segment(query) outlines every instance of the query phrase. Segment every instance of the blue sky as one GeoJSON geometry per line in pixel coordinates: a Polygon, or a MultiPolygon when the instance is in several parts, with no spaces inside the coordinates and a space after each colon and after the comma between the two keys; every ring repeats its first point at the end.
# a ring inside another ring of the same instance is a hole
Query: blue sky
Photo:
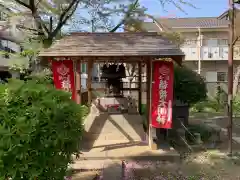
{"type": "MultiPolygon", "coordinates": [[[[159,1],[160,0],[140,0],[141,5],[142,5],[148,9],[148,13],[156,17],[165,17],[169,18],[180,17],[209,17],[216,16],[214,17],[221,15],[224,11],[228,9],[228,0],[184,0],[190,2],[197,8],[194,8],[190,6],[185,5],[181,5],[182,9],[186,12],[185,13],[181,11],[172,4],[169,4],[164,7],[164,10],[163,8],[159,1]]],[[[67,26],[66,28],[67,32],[69,30],[73,31],[80,30],[79,27],[69,26],[67,26]]],[[[91,31],[91,27],[87,25],[85,26],[81,25],[79,26],[88,31],[91,31]]],[[[121,17],[112,17],[116,23],[120,21],[121,17]]],[[[82,9],[80,14],[83,14],[82,9]]],[[[87,13],[88,12],[85,12],[85,17],[87,13]]],[[[176,1],[181,1],[179,0],[173,0],[176,1]]],[[[79,23],[74,23],[77,24],[79,23]]]]}
{"type": "Polygon", "coordinates": [[[191,7],[182,5],[182,7],[187,14],[185,14],[179,10],[173,5],[168,5],[164,8],[169,12],[164,12],[164,11],[161,7],[161,5],[158,0],[141,0],[141,4],[148,8],[148,12],[153,15],[158,16],[163,16],[168,17],[166,16],[186,17],[205,17],[218,16],[226,10],[227,10],[228,6],[228,0],[189,0],[193,5],[197,7],[197,9],[195,9],[191,7]]]}

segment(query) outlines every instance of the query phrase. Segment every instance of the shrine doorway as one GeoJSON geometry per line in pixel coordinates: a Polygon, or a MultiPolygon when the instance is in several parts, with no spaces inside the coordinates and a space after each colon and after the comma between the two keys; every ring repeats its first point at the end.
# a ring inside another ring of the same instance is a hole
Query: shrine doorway
{"type": "Polygon", "coordinates": [[[85,94],[88,105],[95,109],[86,120],[85,129],[88,134],[86,142],[93,142],[91,146],[98,147],[111,142],[111,148],[116,144],[122,144],[122,146],[127,146],[127,143],[133,143],[137,141],[147,140],[150,147],[153,148],[152,130],[155,129],[151,125],[151,115],[152,61],[162,58],[169,58],[180,64],[184,55],[178,47],[157,33],[73,33],[57,42],[47,50],[40,52],[40,56],[44,59],[50,59],[54,61],[72,61],[73,65],[74,79],[72,92],[74,99],[78,104],[82,104],[83,97],[82,94],[85,94]],[[136,64],[136,67],[135,86],[128,82],[131,87],[124,85],[124,76],[112,78],[118,73],[112,73],[110,78],[104,77],[105,81],[102,82],[102,86],[94,88],[93,83],[94,78],[92,74],[94,63],[109,67],[111,65],[117,67],[123,64],[126,72],[126,64],[136,64]],[[82,89],[81,84],[81,64],[86,64],[87,74],[86,89],[82,89]],[[141,116],[142,112],[143,91],[146,87],[145,100],[146,98],[146,112],[144,117],[141,116]],[[146,133],[141,137],[144,132],[143,127],[143,118],[146,118],[146,133]],[[135,103],[129,102],[129,98],[133,98],[135,96],[135,103]],[[122,142],[121,139],[126,139],[127,142],[122,142]],[[102,97],[97,93],[101,91],[102,97]],[[141,76],[145,73],[145,77],[141,76]]]}
{"type": "Polygon", "coordinates": [[[138,113],[142,114],[142,101],[146,101],[146,70],[145,63],[139,62],[141,63],[129,63],[123,62],[117,61],[119,62],[104,62],[100,64],[92,66],[94,67],[98,67],[98,69],[93,68],[92,73],[93,75],[91,80],[92,86],[91,84],[92,89],[93,99],[92,103],[95,103],[99,109],[99,110],[113,114],[119,114],[123,113],[134,114],[138,114],[138,113]]]}
{"type": "MultiPolygon", "coordinates": [[[[143,96],[143,89],[142,85],[144,84],[142,74],[144,77],[143,68],[143,62],[126,62],[120,60],[116,61],[109,61],[111,60],[100,63],[102,64],[93,67],[100,67],[100,74],[99,79],[93,76],[91,80],[92,94],[92,102],[91,107],[95,107],[95,110],[86,122],[85,127],[86,132],[88,132],[88,138],[93,136],[93,139],[88,139],[87,143],[84,147],[88,149],[104,147],[104,148],[111,147],[117,147],[132,146],[137,144],[141,144],[145,141],[146,143],[146,132],[147,126],[144,130],[144,118],[141,111],[142,104],[142,100],[147,98],[143,96]]],[[[99,73],[93,73],[94,76],[99,73]]],[[[92,69],[93,72],[96,69],[92,69]]]]}

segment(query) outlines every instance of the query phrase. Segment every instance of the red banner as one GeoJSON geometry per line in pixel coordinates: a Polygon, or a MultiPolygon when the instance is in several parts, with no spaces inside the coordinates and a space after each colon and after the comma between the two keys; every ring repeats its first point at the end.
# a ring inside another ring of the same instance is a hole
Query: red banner
{"type": "Polygon", "coordinates": [[[52,68],[54,84],[56,88],[57,89],[61,89],[72,93],[72,99],[74,100],[76,99],[74,77],[73,61],[71,60],[53,60],[52,63],[52,68]]]}
{"type": "Polygon", "coordinates": [[[172,113],[173,91],[173,75],[174,77],[173,68],[173,62],[171,61],[154,61],[153,64],[153,73],[152,94],[152,110],[151,108],[152,116],[151,123],[152,127],[157,128],[161,128],[168,129],[172,128],[172,113]]]}

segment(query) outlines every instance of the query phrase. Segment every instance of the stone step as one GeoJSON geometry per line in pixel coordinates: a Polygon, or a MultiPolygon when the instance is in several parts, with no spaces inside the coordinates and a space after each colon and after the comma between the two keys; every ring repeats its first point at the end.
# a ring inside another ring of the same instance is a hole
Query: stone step
{"type": "Polygon", "coordinates": [[[119,121],[115,122],[117,121],[105,121],[103,122],[95,122],[89,123],[87,124],[86,122],[85,127],[86,125],[85,129],[88,131],[95,128],[99,128],[103,127],[110,128],[114,128],[118,129],[119,125],[121,127],[128,127],[130,128],[141,127],[143,123],[141,122],[130,123],[132,124],[128,123],[130,122],[119,121]]]}
{"type": "Polygon", "coordinates": [[[82,169],[84,166],[83,162],[84,163],[88,163],[84,161],[99,161],[100,164],[101,165],[96,167],[102,167],[100,162],[101,162],[107,159],[112,160],[127,160],[146,161],[162,161],[179,162],[180,160],[180,156],[177,152],[171,151],[167,153],[161,152],[161,150],[156,150],[160,152],[154,153],[147,152],[143,153],[130,152],[113,151],[115,150],[99,152],[96,150],[97,151],[93,152],[84,153],[79,159],[75,160],[75,164],[83,164],[82,169]]]}
{"type": "Polygon", "coordinates": [[[167,156],[163,157],[163,156],[158,157],[154,156],[139,156],[137,157],[122,157],[116,158],[106,157],[102,159],[96,159],[90,158],[86,160],[80,158],[80,159],[74,162],[75,163],[70,165],[71,168],[76,171],[100,171],[104,169],[104,168],[108,168],[113,166],[116,165],[119,167],[120,165],[122,168],[122,163],[124,160],[125,164],[134,164],[134,166],[141,165],[142,169],[144,166],[144,164],[152,163],[154,164],[158,163],[162,165],[164,164],[179,163],[180,161],[175,157],[167,156]]]}
{"type": "MultiPolygon", "coordinates": [[[[92,180],[97,174],[101,176],[102,176],[103,180],[119,180],[125,175],[132,177],[131,174],[137,170],[138,173],[142,173],[140,174],[142,175],[138,174],[140,178],[144,176],[147,177],[149,176],[149,174],[146,176],[146,173],[151,173],[155,172],[154,174],[158,175],[161,174],[158,170],[159,168],[163,169],[163,168],[167,170],[169,168],[174,171],[176,171],[172,169],[175,168],[177,172],[179,165],[180,167],[180,163],[176,161],[172,161],[171,159],[152,161],[154,160],[148,159],[132,160],[130,159],[122,161],[123,160],[115,160],[107,159],[103,160],[83,160],[80,162],[75,163],[72,167],[75,171],[74,175],[71,180],[92,180]]],[[[135,177],[134,175],[133,178],[135,177]]]]}
{"type": "Polygon", "coordinates": [[[143,126],[141,125],[141,126],[131,128],[133,127],[130,127],[121,126],[121,128],[117,129],[119,128],[109,127],[103,127],[101,131],[100,130],[98,131],[94,130],[96,129],[91,129],[88,131],[85,132],[96,134],[98,134],[102,133],[100,134],[117,133],[121,133],[121,134],[125,133],[129,134],[130,133],[134,134],[138,133],[142,133],[143,131],[143,126]]]}
{"type": "Polygon", "coordinates": [[[115,162],[111,164],[107,167],[104,167],[103,171],[102,176],[104,180],[121,180],[123,175],[124,170],[123,169],[122,165],[122,161],[115,161],[115,162]]]}
{"type": "Polygon", "coordinates": [[[104,168],[104,164],[106,164],[106,160],[84,160],[83,159],[75,161],[72,165],[71,163],[71,168],[75,170],[88,170],[95,171],[93,170],[97,171],[100,170],[104,168]]]}
{"type": "Polygon", "coordinates": [[[108,141],[115,140],[126,140],[130,141],[135,140],[140,140],[144,138],[145,136],[143,135],[141,136],[137,134],[132,135],[126,134],[128,135],[116,134],[92,134],[88,136],[89,137],[85,139],[92,140],[99,140],[97,141],[106,140],[110,140],[108,141]]]}
{"type": "Polygon", "coordinates": [[[73,179],[78,180],[83,180],[83,177],[86,177],[86,175],[91,176],[91,178],[93,178],[97,175],[95,174],[100,174],[103,178],[105,180],[120,180],[122,176],[123,171],[122,170],[122,161],[120,160],[112,160],[106,159],[104,160],[87,160],[76,163],[72,165],[71,166],[72,169],[79,172],[74,175],[73,179]]]}
{"type": "Polygon", "coordinates": [[[97,171],[78,171],[80,172],[75,172],[73,176],[72,175],[71,180],[93,180],[96,176],[97,175],[103,172],[97,171]]]}

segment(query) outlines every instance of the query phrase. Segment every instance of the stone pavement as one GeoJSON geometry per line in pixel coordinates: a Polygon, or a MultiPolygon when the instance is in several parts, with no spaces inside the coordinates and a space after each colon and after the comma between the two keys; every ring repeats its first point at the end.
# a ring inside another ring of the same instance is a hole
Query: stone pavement
{"type": "MultiPolygon", "coordinates": [[[[96,112],[91,114],[85,122],[85,128],[84,143],[82,147],[82,153],[79,159],[75,159],[75,163],[71,167],[75,170],[82,171],[92,170],[101,171],[104,179],[109,180],[119,180],[121,177],[123,172],[122,169],[122,160],[147,161],[175,161],[179,160],[179,155],[174,149],[170,149],[166,151],[162,150],[158,150],[154,151],[150,150],[144,138],[145,134],[143,130],[142,121],[142,116],[135,114],[120,114],[110,115],[107,113],[100,113],[95,109],[91,110],[96,112]]],[[[88,172],[80,173],[75,174],[74,178],[77,180],[81,180],[80,176],[84,176],[84,173],[92,174],[88,172]]],[[[92,172],[93,177],[96,172],[92,172]]]]}
{"type": "MultiPolygon", "coordinates": [[[[180,160],[179,154],[173,149],[165,150],[158,150],[154,151],[150,150],[144,139],[144,134],[142,126],[142,118],[138,115],[125,115],[127,114],[119,115],[109,115],[104,113],[100,113],[95,109],[91,110],[96,112],[91,114],[85,123],[85,132],[84,140],[85,142],[82,147],[82,153],[83,153],[79,159],[75,159],[75,162],[72,166],[73,169],[80,171],[74,175],[73,180],[92,180],[98,172],[102,175],[104,180],[117,180],[121,179],[123,173],[122,162],[123,160],[139,164],[146,163],[155,164],[160,164],[161,167],[176,165],[180,160]]],[[[221,128],[222,132],[226,133],[226,121],[225,117],[219,117],[221,116],[213,118],[202,118],[201,122],[209,123],[217,128],[221,128]]],[[[240,143],[239,135],[235,132],[233,135],[233,139],[239,143],[240,143]]]]}
{"type": "MultiPolygon", "coordinates": [[[[142,142],[137,143],[135,142],[130,146],[131,143],[125,146],[120,146],[108,149],[109,145],[104,146],[109,150],[99,149],[101,148],[92,149],[88,152],[83,152],[82,156],[78,159],[75,159],[75,163],[72,166],[73,169],[83,171],[89,170],[102,171],[102,176],[107,180],[109,179],[114,180],[120,180],[123,172],[122,165],[122,160],[126,160],[138,162],[158,162],[156,161],[180,162],[179,154],[175,150],[171,149],[167,151],[159,150],[154,151],[150,150],[148,146],[143,144],[142,142]]],[[[83,176],[80,171],[79,175],[83,176]]],[[[97,173],[93,173],[93,175],[97,173]]],[[[75,180],[81,180],[80,179],[75,180]]]]}

